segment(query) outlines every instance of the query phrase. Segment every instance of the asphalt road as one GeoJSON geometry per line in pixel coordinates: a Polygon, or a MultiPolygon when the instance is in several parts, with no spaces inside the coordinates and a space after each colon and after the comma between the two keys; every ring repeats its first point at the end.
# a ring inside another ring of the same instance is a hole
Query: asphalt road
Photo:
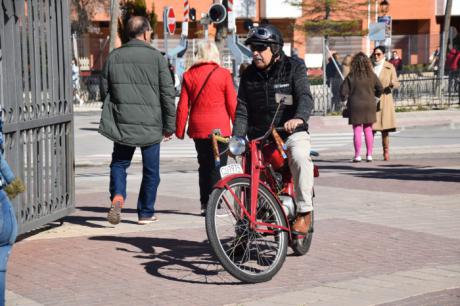
{"type": "MultiPolygon", "coordinates": [[[[410,157],[419,154],[433,153],[438,152],[439,154],[460,152],[460,125],[455,125],[421,126],[414,128],[408,128],[391,134],[391,151],[398,156],[410,157]]],[[[100,115],[97,111],[86,113],[76,113],[74,122],[75,132],[75,158],[77,166],[109,165],[113,145],[111,141],[102,136],[97,132],[100,115]]],[[[345,122],[333,130],[324,131],[320,128],[313,127],[314,131],[311,135],[312,139],[312,147],[330,157],[352,158],[353,152],[351,128],[345,122]]],[[[161,145],[162,151],[161,160],[192,158],[196,156],[192,140],[187,138],[183,141],[175,139],[161,145]]],[[[374,143],[375,149],[374,156],[379,158],[381,150],[380,136],[378,133],[374,143]]],[[[137,151],[134,160],[139,161],[141,156],[137,151]]],[[[364,146],[361,153],[365,154],[364,146]]]]}

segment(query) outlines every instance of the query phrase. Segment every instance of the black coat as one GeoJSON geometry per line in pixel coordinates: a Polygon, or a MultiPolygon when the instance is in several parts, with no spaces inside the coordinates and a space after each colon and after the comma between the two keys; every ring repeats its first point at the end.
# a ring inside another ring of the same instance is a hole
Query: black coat
{"type": "MultiPolygon", "coordinates": [[[[287,121],[294,118],[298,118],[303,120],[304,124],[298,127],[294,132],[303,131],[308,131],[308,121],[314,105],[307,78],[306,69],[304,64],[282,54],[280,59],[274,63],[272,68],[268,72],[259,70],[252,64],[245,70],[241,78],[238,96],[238,101],[233,131],[234,136],[247,136],[251,139],[261,136],[268,130],[275,114],[278,104],[275,98],[275,94],[292,95],[293,105],[282,105],[275,121],[275,125],[280,128],[287,121]]],[[[282,133],[282,137],[288,136],[282,133]]]]}

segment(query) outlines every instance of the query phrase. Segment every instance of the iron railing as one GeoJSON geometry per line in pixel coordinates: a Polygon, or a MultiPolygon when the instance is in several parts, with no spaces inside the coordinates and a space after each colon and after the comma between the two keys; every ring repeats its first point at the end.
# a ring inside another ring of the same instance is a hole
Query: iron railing
{"type": "Polygon", "coordinates": [[[4,114],[5,151],[6,157],[14,173],[25,182],[26,192],[18,196],[13,202],[16,212],[20,233],[24,233],[40,226],[68,215],[74,208],[74,168],[73,123],[71,82],[70,33],[68,0],[3,0],[0,12],[0,47],[2,56],[0,62],[0,96],[4,114]]]}
{"type": "MultiPolygon", "coordinates": [[[[396,108],[409,108],[413,109],[418,108],[442,108],[460,106],[460,71],[456,71],[450,73],[442,78],[433,75],[433,73],[406,73],[399,76],[401,87],[393,92],[394,103],[396,108]]],[[[332,112],[332,105],[331,100],[332,94],[328,86],[320,84],[310,86],[315,103],[314,110],[316,114],[326,114],[332,112]]]]}

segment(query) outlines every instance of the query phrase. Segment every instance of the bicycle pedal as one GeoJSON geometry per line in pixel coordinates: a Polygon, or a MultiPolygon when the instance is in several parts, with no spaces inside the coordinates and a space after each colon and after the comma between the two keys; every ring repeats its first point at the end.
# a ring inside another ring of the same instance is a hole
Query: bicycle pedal
{"type": "Polygon", "coordinates": [[[300,239],[306,236],[307,236],[308,232],[303,232],[291,231],[292,235],[297,237],[294,238],[296,239],[300,239]]]}

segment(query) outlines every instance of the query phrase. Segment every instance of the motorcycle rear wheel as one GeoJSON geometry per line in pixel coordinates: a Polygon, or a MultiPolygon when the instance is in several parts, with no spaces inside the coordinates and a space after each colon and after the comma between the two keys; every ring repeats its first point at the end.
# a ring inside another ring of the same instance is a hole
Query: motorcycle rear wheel
{"type": "MultiPolygon", "coordinates": [[[[242,212],[241,208],[228,189],[234,192],[249,211],[250,179],[240,177],[227,182],[228,188],[214,189],[210,196],[207,208],[206,221],[206,232],[212,248],[218,259],[227,272],[243,282],[256,283],[268,281],[279,271],[285,261],[288,243],[288,235],[286,231],[276,230],[271,233],[263,233],[251,230],[249,220],[242,212]]],[[[281,208],[274,197],[264,186],[260,184],[257,205],[257,221],[275,224],[286,228],[287,224],[281,208]]],[[[268,226],[262,229],[274,230],[268,226]]]]}

